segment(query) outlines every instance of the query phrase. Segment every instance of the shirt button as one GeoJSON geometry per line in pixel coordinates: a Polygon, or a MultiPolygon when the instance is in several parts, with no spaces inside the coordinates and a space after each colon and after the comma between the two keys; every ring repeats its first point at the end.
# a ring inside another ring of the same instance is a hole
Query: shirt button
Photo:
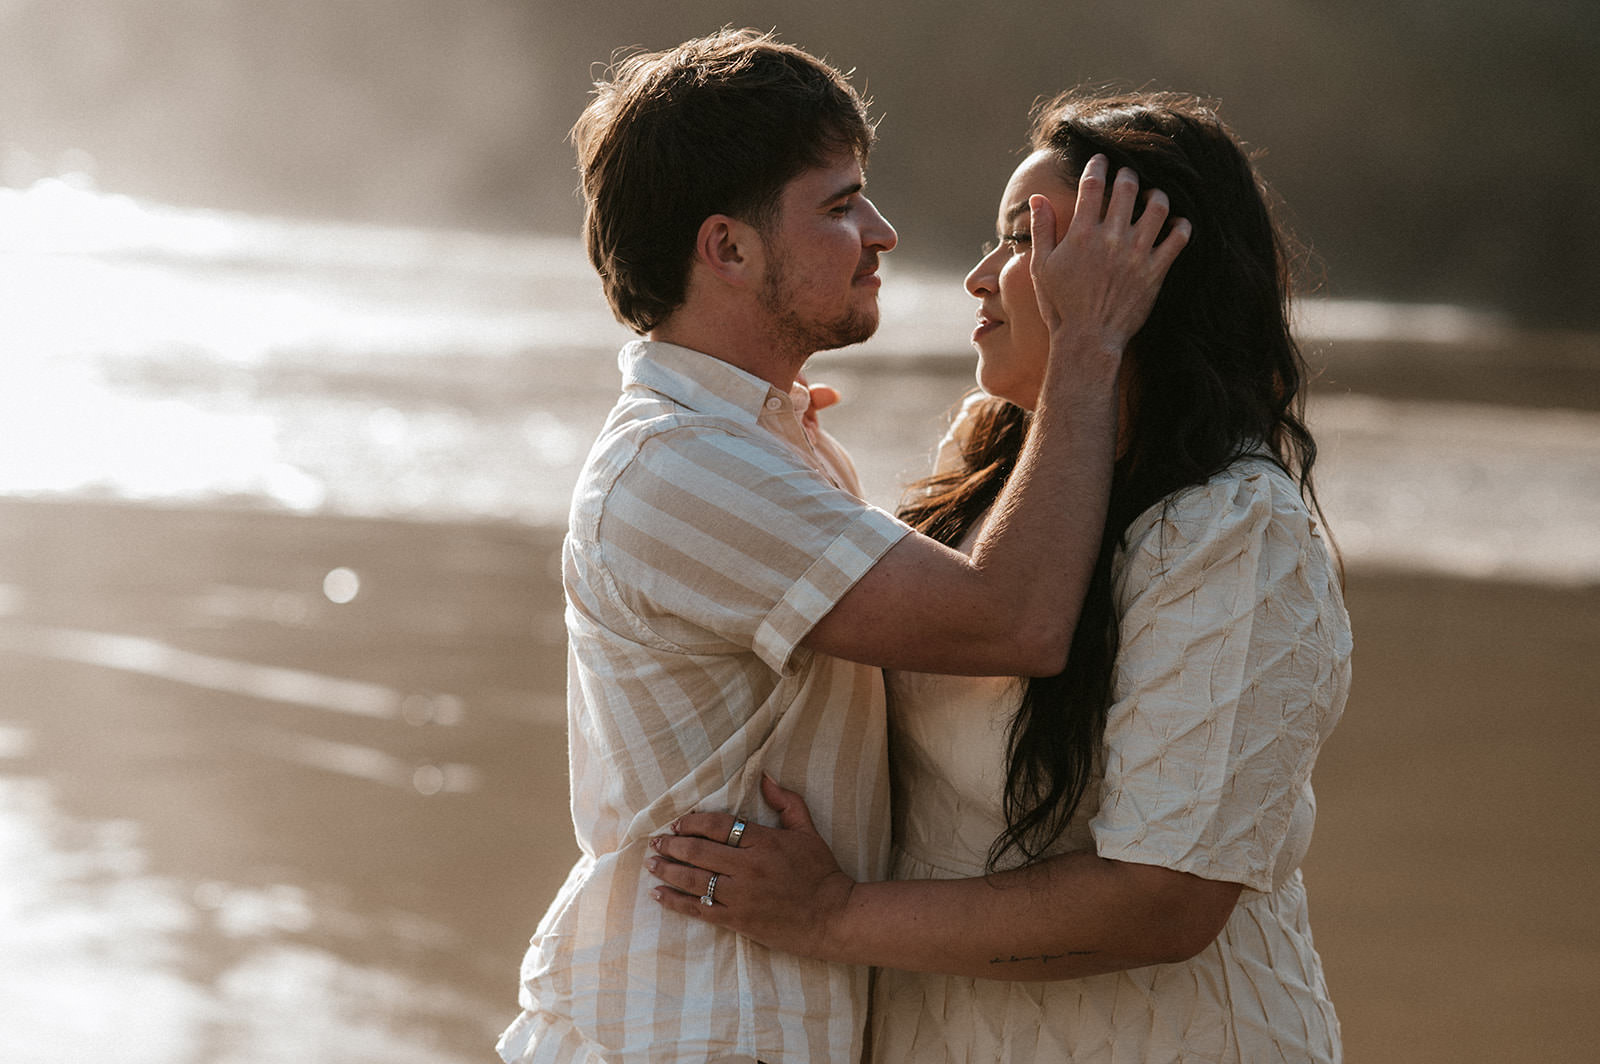
{"type": "Polygon", "coordinates": [[[769,411],[775,412],[782,408],[782,400],[775,396],[771,396],[765,402],[765,408],[769,411]]]}

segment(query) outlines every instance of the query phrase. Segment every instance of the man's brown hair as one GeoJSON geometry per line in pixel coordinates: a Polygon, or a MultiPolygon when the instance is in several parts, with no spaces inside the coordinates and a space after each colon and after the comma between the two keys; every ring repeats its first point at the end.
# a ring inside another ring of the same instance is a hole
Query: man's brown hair
{"type": "Polygon", "coordinates": [[[783,186],[799,174],[849,150],[864,164],[874,135],[865,104],[840,73],[808,53],[754,30],[725,30],[661,52],[636,54],[616,60],[572,130],[586,208],[585,243],[617,319],[642,334],[656,327],[683,303],[696,234],[706,217],[722,213],[761,228],[771,221],[783,186]]]}

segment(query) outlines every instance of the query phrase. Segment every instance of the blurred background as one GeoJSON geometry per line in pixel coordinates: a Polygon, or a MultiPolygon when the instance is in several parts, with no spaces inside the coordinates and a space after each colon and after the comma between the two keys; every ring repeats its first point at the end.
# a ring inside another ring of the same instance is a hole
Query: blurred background
{"type": "Polygon", "coordinates": [[[1059,4],[652,2],[579,5],[513,0],[0,0],[0,1060],[178,1062],[481,1061],[513,1013],[520,952],[575,854],[566,803],[559,539],[572,480],[616,388],[613,354],[622,341],[576,239],[580,212],[567,130],[615,49],[666,46],[726,24],[766,27],[851,71],[880,118],[871,194],[902,236],[884,268],[884,328],[866,346],[818,357],[814,371],[848,396],[828,422],[860,459],[872,501],[891,506],[971,381],[971,305],[958,283],[985,238],[1035,99],[1080,83],[1176,89],[1208,95],[1259,157],[1309,255],[1298,322],[1312,364],[1321,496],[1348,563],[1357,681],[1345,719],[1318,766],[1319,829],[1307,867],[1314,925],[1353,1061],[1592,1060],[1600,935],[1593,922],[1600,722],[1600,142],[1600,13],[1590,1],[1268,4],[1236,0],[1059,4]]]}

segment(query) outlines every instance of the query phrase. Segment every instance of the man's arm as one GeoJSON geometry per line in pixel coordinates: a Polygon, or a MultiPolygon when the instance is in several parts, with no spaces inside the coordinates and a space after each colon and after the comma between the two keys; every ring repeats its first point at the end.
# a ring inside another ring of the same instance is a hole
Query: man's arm
{"type": "Polygon", "coordinates": [[[1104,205],[1105,159],[1096,156],[1080,179],[1076,209],[1065,239],[1056,247],[1054,213],[1042,195],[1032,199],[1032,275],[1050,331],[1050,356],[1029,436],[1015,469],[986,521],[970,558],[923,536],[906,536],[886,554],[801,641],[807,648],[867,664],[950,674],[1051,676],[1062,669],[1100,543],[1117,436],[1117,380],[1124,348],[1149,312],[1166,271],[1186,241],[1188,226],[1176,223],[1165,240],[1158,237],[1167,212],[1146,208],[1137,224],[1130,221],[1139,186],[1130,172],[1118,176],[1109,205],[1104,205]]]}

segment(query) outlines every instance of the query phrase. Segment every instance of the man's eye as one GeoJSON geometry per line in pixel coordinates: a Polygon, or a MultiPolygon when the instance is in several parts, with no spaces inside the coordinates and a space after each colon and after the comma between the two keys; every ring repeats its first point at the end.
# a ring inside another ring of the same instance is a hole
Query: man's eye
{"type": "Polygon", "coordinates": [[[1023,247],[1031,245],[1031,234],[1024,232],[1014,232],[1006,234],[1001,238],[1001,242],[1015,251],[1019,250],[1023,247]]]}

